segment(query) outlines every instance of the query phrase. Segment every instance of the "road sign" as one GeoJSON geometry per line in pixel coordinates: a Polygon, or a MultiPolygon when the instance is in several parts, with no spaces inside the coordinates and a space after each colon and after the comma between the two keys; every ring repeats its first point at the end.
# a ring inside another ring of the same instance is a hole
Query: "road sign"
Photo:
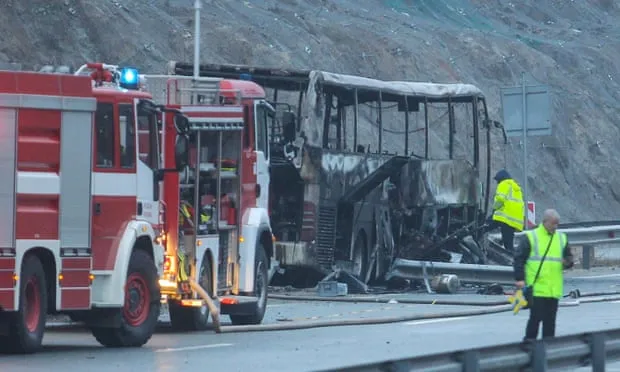
{"type": "Polygon", "coordinates": [[[527,223],[526,225],[526,229],[530,229],[536,226],[535,219],[535,202],[531,201],[527,201],[527,210],[526,219],[527,223]]]}
{"type": "Polygon", "coordinates": [[[503,123],[507,137],[523,136],[524,123],[527,130],[527,136],[534,136],[551,135],[550,114],[550,100],[547,85],[529,85],[525,87],[526,96],[525,109],[523,106],[523,86],[519,87],[507,87],[501,88],[501,96],[503,115],[503,123]],[[525,123],[523,119],[524,113],[526,118],[525,123]]]}
{"type": "Polygon", "coordinates": [[[527,176],[527,136],[551,135],[550,114],[550,102],[547,85],[526,85],[525,73],[521,72],[521,87],[509,87],[501,88],[501,98],[504,129],[507,137],[522,136],[522,147],[523,155],[522,159],[523,173],[523,199],[527,200],[528,181],[527,176]]]}
{"type": "Polygon", "coordinates": [[[22,69],[22,65],[19,63],[10,63],[0,62],[0,70],[13,71],[21,71],[22,69]]]}

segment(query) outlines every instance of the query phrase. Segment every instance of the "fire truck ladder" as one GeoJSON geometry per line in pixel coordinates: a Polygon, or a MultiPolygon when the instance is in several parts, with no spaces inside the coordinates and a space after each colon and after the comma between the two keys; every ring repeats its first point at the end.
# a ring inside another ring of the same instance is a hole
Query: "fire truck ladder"
{"type": "Polygon", "coordinates": [[[222,79],[218,78],[200,77],[196,80],[191,76],[146,74],[140,76],[146,80],[144,81],[148,91],[153,95],[153,99],[157,102],[170,104],[189,105],[196,105],[221,104],[220,99],[221,90],[220,83],[222,79]]]}
{"type": "Polygon", "coordinates": [[[216,78],[200,77],[196,79],[192,77],[174,77],[177,79],[176,98],[181,104],[196,105],[207,105],[222,104],[221,97],[220,83],[222,79],[216,78]]]}

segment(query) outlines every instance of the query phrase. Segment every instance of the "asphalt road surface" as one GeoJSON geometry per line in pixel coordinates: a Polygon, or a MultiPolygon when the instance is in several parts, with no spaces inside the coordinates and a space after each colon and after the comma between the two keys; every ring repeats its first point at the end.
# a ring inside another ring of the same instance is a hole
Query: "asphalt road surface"
{"type": "MultiPolygon", "coordinates": [[[[212,332],[174,333],[164,328],[157,333],[147,345],[138,349],[106,349],[98,345],[89,333],[83,330],[49,330],[45,337],[45,351],[29,356],[0,356],[0,371],[23,372],[54,370],[74,370],[94,372],[112,370],[116,372],[149,371],[157,372],[176,371],[180,368],[215,371],[271,371],[314,371],[346,366],[362,362],[371,362],[460,349],[464,347],[479,347],[516,341],[522,338],[527,317],[527,311],[514,316],[510,312],[491,315],[415,321],[381,325],[334,327],[291,331],[216,334],[212,332]]],[[[270,301],[266,323],[289,321],[304,321],[312,314],[325,318],[375,317],[409,313],[428,313],[441,309],[435,305],[316,303],[270,301]]],[[[620,323],[620,302],[586,304],[560,308],[558,323],[558,335],[618,327],[620,323]]],[[[443,312],[447,308],[460,311],[461,306],[441,306],[443,312]]]]}

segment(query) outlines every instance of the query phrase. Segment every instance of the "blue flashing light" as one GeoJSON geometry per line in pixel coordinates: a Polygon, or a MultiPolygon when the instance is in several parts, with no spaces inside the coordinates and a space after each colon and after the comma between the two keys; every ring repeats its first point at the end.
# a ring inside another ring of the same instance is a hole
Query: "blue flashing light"
{"type": "Polygon", "coordinates": [[[242,75],[241,73],[239,77],[241,81],[242,80],[252,81],[250,80],[252,80],[252,76],[250,74],[246,73],[242,73],[242,75]]]}
{"type": "Polygon", "coordinates": [[[133,68],[123,68],[120,73],[120,77],[119,82],[120,86],[126,89],[135,90],[139,89],[139,74],[137,69],[133,68]]]}

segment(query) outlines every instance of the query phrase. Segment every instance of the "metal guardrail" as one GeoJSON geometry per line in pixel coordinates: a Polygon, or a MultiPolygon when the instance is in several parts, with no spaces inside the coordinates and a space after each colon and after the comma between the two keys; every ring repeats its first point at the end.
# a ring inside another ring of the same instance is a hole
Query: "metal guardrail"
{"type": "Polygon", "coordinates": [[[609,226],[620,225],[620,220],[600,220],[596,221],[584,221],[580,222],[562,223],[558,224],[560,229],[573,228],[584,227],[582,228],[592,227],[605,226],[609,226]]]}
{"type": "MultiPolygon", "coordinates": [[[[396,259],[386,277],[387,280],[396,277],[411,279],[424,279],[428,289],[428,281],[430,276],[449,274],[457,275],[460,281],[485,284],[514,284],[513,266],[467,264],[459,263],[431,262],[402,259],[396,259]]],[[[569,245],[574,246],[582,246],[582,267],[588,270],[590,266],[590,254],[593,245],[615,243],[620,242],[620,225],[610,225],[608,226],[599,226],[557,229],[559,231],[567,234],[569,245]]],[[[489,234],[489,237],[501,238],[501,234],[489,234]]],[[[523,236],[525,232],[520,232],[514,236],[523,236]]]]}
{"type": "MultiPolygon", "coordinates": [[[[590,269],[592,262],[592,255],[595,249],[594,245],[620,243],[620,225],[619,221],[594,221],[590,222],[577,223],[569,224],[565,224],[566,227],[558,229],[558,231],[566,233],[570,246],[582,246],[582,258],[581,262],[584,269],[590,269]],[[567,227],[568,225],[580,227],[567,227]]],[[[501,239],[501,234],[489,234],[488,237],[497,240],[501,239]]],[[[521,232],[514,235],[517,236],[523,236],[525,232],[521,232]]]]}
{"type": "MultiPolygon", "coordinates": [[[[607,225],[584,227],[561,228],[556,231],[562,232],[567,234],[568,241],[570,245],[583,245],[604,244],[620,242],[620,224],[616,225],[607,225]]],[[[489,238],[500,239],[502,234],[496,233],[487,235],[489,238]]],[[[523,236],[526,232],[520,232],[515,234],[515,236],[523,236]]]]}
{"type": "Polygon", "coordinates": [[[533,372],[544,372],[553,370],[564,371],[577,367],[584,367],[591,366],[591,370],[597,372],[604,372],[606,363],[613,361],[620,360],[620,328],[590,333],[578,334],[535,341],[531,343],[514,343],[475,349],[467,349],[456,351],[374,363],[363,364],[342,368],[326,370],[324,371],[351,372],[419,371],[429,372],[438,371],[446,372],[511,371],[529,370],[533,372]]]}
{"type": "Polygon", "coordinates": [[[514,284],[514,271],[512,266],[470,264],[457,263],[435,262],[419,261],[403,259],[396,259],[393,263],[391,269],[386,276],[386,280],[396,277],[411,279],[423,279],[428,280],[429,276],[433,276],[447,274],[456,274],[461,282],[465,282],[489,284],[496,283],[510,285],[514,284]]]}

